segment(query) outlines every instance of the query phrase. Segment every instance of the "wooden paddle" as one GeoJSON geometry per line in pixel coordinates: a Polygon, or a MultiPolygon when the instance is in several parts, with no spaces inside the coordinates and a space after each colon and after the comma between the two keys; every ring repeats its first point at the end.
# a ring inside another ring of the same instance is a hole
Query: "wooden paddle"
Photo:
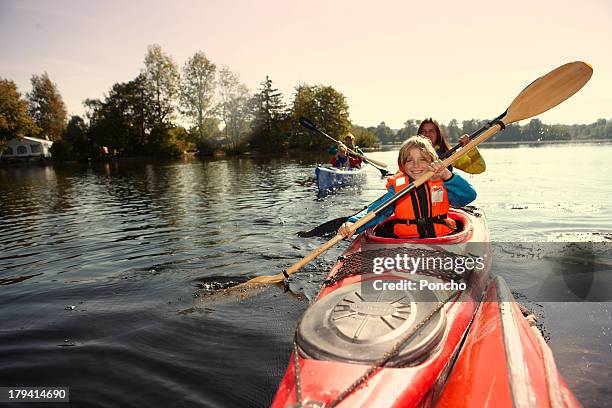
{"type": "MultiPolygon", "coordinates": [[[[442,161],[443,165],[446,167],[475,147],[503,129],[505,125],[529,118],[544,112],[563,102],[578,91],[588,82],[592,75],[592,67],[586,63],[578,61],[563,65],[534,81],[523,90],[513,101],[505,112],[477,131],[478,135],[471,139],[469,143],[442,161]]],[[[282,272],[271,276],[258,276],[241,285],[256,284],[269,284],[281,282],[336,244],[344,239],[343,235],[337,233],[334,237],[282,272]]],[[[353,224],[348,229],[350,235],[374,218],[380,213],[429,179],[433,173],[428,171],[404,189],[353,224]]]]}
{"type": "MultiPolygon", "coordinates": [[[[351,153],[355,156],[359,157],[376,168],[380,171],[383,177],[391,174],[386,170],[387,164],[374,160],[356,152],[357,151],[352,150],[347,147],[347,151],[351,153]]],[[[340,142],[335,139],[326,133],[317,128],[313,122],[308,119],[304,117],[299,117],[299,123],[307,129],[313,132],[324,136],[338,144],[340,142]]]]}

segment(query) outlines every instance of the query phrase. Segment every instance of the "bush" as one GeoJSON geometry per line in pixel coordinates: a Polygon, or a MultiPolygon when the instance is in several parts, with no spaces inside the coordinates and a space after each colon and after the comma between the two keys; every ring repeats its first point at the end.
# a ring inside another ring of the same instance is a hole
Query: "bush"
{"type": "Polygon", "coordinates": [[[210,139],[202,139],[197,142],[197,144],[198,154],[202,156],[208,156],[212,155],[215,151],[219,149],[219,143],[214,140],[210,139]]]}
{"type": "Polygon", "coordinates": [[[63,161],[70,160],[74,159],[73,146],[68,141],[64,140],[59,140],[54,142],[50,149],[50,152],[54,160],[59,161],[63,161]]]}

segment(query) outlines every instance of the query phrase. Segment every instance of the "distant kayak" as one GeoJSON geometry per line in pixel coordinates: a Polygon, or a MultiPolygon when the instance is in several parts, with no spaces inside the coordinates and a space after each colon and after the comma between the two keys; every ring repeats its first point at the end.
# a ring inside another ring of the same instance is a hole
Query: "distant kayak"
{"type": "Polygon", "coordinates": [[[342,187],[359,185],[365,183],[367,177],[364,167],[358,168],[342,169],[330,167],[317,166],[315,169],[315,173],[317,178],[317,184],[319,191],[327,191],[342,187]]]}

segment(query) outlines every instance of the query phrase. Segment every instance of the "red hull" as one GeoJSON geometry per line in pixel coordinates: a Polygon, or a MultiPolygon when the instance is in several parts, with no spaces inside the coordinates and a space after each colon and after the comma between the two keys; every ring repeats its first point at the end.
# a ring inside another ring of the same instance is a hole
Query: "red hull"
{"type": "MultiPolygon", "coordinates": [[[[457,405],[452,402],[456,400],[463,406],[499,406],[512,405],[512,394],[499,376],[509,377],[506,363],[497,344],[476,345],[475,341],[482,338],[481,333],[492,334],[483,330],[484,322],[495,317],[488,314],[488,305],[497,305],[493,302],[484,303],[485,307],[480,307],[484,295],[488,293],[490,258],[486,256],[489,250],[489,236],[485,218],[479,211],[469,214],[462,211],[452,211],[451,216],[461,222],[465,227],[461,233],[439,239],[425,239],[408,242],[392,239],[374,237],[370,229],[357,237],[346,251],[345,255],[380,249],[397,249],[416,245],[439,249],[449,244],[464,248],[466,253],[480,253],[485,255],[486,267],[477,272],[472,272],[467,282],[467,288],[454,300],[445,304],[440,311],[446,321],[443,337],[435,348],[423,358],[400,368],[386,366],[379,369],[362,384],[336,404],[340,407],[409,407],[434,405],[437,400],[442,406],[457,405]],[[484,390],[479,382],[483,378],[475,373],[484,368],[472,365],[476,362],[489,370],[494,379],[486,378],[488,389],[484,390]],[[488,405],[488,394],[495,394],[495,404],[488,405]],[[471,343],[475,344],[469,353],[465,351],[471,343]],[[463,339],[467,340],[462,352],[463,339]],[[480,349],[488,351],[483,354],[479,353],[480,349]],[[477,323],[470,328],[475,318],[477,323]],[[465,383],[466,378],[472,380],[465,383]]],[[[294,406],[299,392],[303,406],[328,406],[370,368],[370,364],[306,357],[301,351],[298,355],[300,388],[296,391],[295,350],[277,391],[272,407],[283,407],[294,406]]],[[[354,275],[345,278],[321,290],[317,298],[317,303],[334,292],[364,280],[373,279],[371,275],[354,275]]],[[[340,260],[331,271],[329,277],[334,276],[341,268],[344,261],[340,260]]],[[[493,337],[499,336],[499,332],[492,332],[493,337]]],[[[543,391],[539,387],[535,392],[539,394],[543,391]]],[[[533,355],[530,359],[535,360],[539,356],[533,355]]]]}
{"type": "Polygon", "coordinates": [[[532,321],[526,320],[502,278],[498,277],[489,285],[484,299],[478,311],[466,341],[445,386],[444,390],[436,405],[440,407],[482,407],[486,406],[501,407],[577,407],[581,406],[557,370],[550,350],[532,321]]]}

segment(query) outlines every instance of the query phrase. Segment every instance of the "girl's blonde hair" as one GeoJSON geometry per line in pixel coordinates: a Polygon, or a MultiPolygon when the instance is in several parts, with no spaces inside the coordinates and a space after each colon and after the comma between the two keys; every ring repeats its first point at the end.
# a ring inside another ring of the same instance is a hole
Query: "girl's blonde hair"
{"type": "Polygon", "coordinates": [[[438,159],[438,156],[436,152],[429,139],[425,137],[421,136],[412,136],[405,141],[401,146],[399,151],[398,160],[398,166],[403,173],[403,164],[408,160],[409,156],[409,151],[414,148],[416,148],[420,151],[427,156],[429,156],[432,162],[438,159]]]}

